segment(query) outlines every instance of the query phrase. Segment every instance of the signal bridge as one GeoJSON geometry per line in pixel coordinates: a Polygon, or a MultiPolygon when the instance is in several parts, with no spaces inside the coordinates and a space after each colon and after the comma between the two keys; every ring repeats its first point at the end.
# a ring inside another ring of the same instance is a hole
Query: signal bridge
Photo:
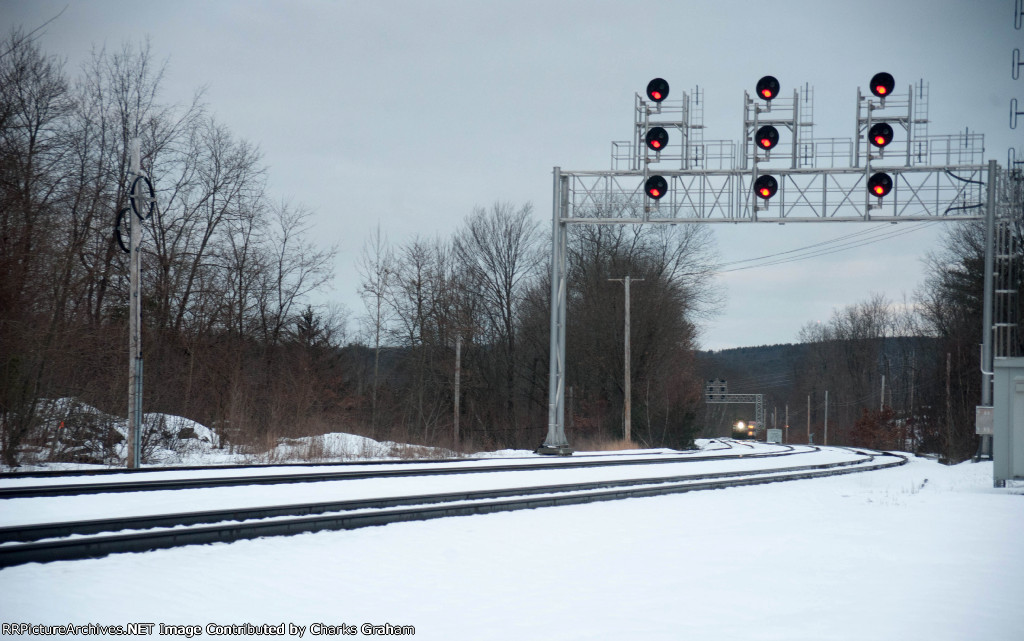
{"type": "MultiPolygon", "coordinates": [[[[996,222],[1006,227],[1010,209],[1021,205],[1021,171],[1002,171],[995,161],[984,162],[984,136],[971,132],[942,136],[928,135],[928,88],[923,81],[897,93],[895,79],[885,71],[872,77],[867,96],[857,89],[854,139],[816,139],[813,135],[813,92],[808,85],[783,98],[780,80],[770,75],[759,79],[753,96],[744,92],[743,141],[704,140],[703,97],[701,89],[669,101],[670,84],[660,77],[649,82],[645,97],[635,96],[632,140],[612,142],[610,171],[565,171],[554,167],[549,412],[549,431],[539,453],[571,454],[564,430],[567,226],[574,224],[627,224],[845,222],[885,222],[986,220],[987,264],[991,266],[996,222]]],[[[983,359],[984,383],[983,405],[991,403],[992,339],[992,270],[987,268],[983,359]]]]}

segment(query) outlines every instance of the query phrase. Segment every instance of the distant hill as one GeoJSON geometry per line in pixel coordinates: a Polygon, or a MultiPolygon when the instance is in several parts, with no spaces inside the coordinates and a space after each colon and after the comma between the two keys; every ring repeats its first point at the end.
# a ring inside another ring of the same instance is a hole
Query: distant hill
{"type": "MultiPolygon", "coordinates": [[[[833,342],[825,352],[816,344],[780,344],[697,352],[697,373],[704,381],[725,379],[728,394],[762,394],[767,424],[783,427],[788,406],[790,425],[801,427],[791,436],[795,439],[803,437],[824,419],[824,390],[831,390],[830,422],[835,434],[850,428],[864,409],[876,409],[880,403],[881,376],[888,376],[885,403],[903,411],[912,404],[916,409],[929,402],[939,383],[933,361],[937,352],[937,339],[919,336],[833,342]],[[823,353],[833,354],[836,362],[822,363],[810,360],[822,358],[823,353]],[[811,400],[811,416],[807,412],[809,396],[811,400]],[[850,371],[851,363],[857,364],[854,371],[850,371]],[[772,420],[772,411],[776,412],[776,421],[772,420]]],[[[742,404],[706,404],[702,437],[729,436],[737,420],[747,422],[754,419],[754,406],[742,404]]]]}
{"type": "Polygon", "coordinates": [[[717,351],[698,351],[697,356],[698,370],[704,379],[726,379],[731,393],[775,393],[781,397],[793,385],[799,365],[806,355],[808,346],[804,344],[778,344],[761,346],[736,348],[717,351]]]}

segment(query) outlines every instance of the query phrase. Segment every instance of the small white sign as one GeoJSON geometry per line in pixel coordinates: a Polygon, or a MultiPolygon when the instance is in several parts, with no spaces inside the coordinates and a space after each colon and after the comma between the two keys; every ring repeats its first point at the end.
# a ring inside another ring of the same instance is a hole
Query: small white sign
{"type": "Polygon", "coordinates": [[[976,435],[993,435],[994,429],[994,422],[993,407],[981,406],[976,406],[976,435]]]}
{"type": "Polygon", "coordinates": [[[767,429],[767,443],[782,443],[783,433],[783,429],[767,429]]]}

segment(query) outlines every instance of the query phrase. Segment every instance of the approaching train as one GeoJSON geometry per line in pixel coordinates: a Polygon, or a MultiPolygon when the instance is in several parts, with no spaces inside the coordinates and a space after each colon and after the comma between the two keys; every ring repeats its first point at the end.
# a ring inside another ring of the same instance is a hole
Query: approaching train
{"type": "Polygon", "coordinates": [[[733,427],[733,438],[739,440],[757,440],[759,432],[759,427],[756,421],[746,421],[740,420],[735,423],[733,427]]]}

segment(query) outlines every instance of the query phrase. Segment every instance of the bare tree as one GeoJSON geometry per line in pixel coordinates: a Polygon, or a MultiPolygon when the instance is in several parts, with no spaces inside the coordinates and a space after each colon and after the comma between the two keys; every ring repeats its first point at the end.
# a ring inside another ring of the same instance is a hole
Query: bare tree
{"type": "Polygon", "coordinates": [[[44,56],[32,40],[15,31],[8,37],[6,54],[0,58],[0,86],[4,86],[0,115],[0,240],[0,349],[2,356],[2,399],[0,403],[0,430],[4,462],[13,466],[20,443],[33,425],[38,398],[59,343],[62,316],[55,306],[45,304],[54,276],[58,276],[61,297],[67,280],[57,275],[67,270],[69,246],[63,241],[59,211],[60,165],[66,152],[61,142],[70,105],[67,82],[58,61],[44,56]],[[54,254],[65,257],[56,275],[52,270],[54,254]]]}
{"type": "Polygon", "coordinates": [[[309,294],[324,287],[331,278],[332,263],[337,251],[335,245],[323,250],[307,239],[311,224],[311,211],[283,203],[271,210],[271,225],[268,231],[264,276],[258,305],[264,342],[272,345],[280,341],[282,332],[294,319],[295,305],[309,294]]]}
{"type": "Polygon", "coordinates": [[[508,417],[514,425],[517,421],[516,402],[516,372],[518,367],[517,338],[518,315],[527,287],[536,276],[540,265],[538,249],[539,234],[536,221],[532,217],[532,205],[528,203],[517,209],[508,203],[495,203],[490,210],[476,209],[456,235],[453,247],[471,293],[481,299],[478,310],[481,315],[479,322],[484,325],[495,342],[500,344],[504,366],[504,402],[508,417]]]}
{"type": "Polygon", "coordinates": [[[380,378],[380,355],[382,343],[390,318],[390,309],[387,303],[391,279],[396,275],[393,255],[379,225],[364,243],[358,264],[361,281],[359,293],[368,312],[363,321],[373,346],[373,363],[371,405],[371,425],[375,434],[378,427],[378,397],[380,378]]]}

